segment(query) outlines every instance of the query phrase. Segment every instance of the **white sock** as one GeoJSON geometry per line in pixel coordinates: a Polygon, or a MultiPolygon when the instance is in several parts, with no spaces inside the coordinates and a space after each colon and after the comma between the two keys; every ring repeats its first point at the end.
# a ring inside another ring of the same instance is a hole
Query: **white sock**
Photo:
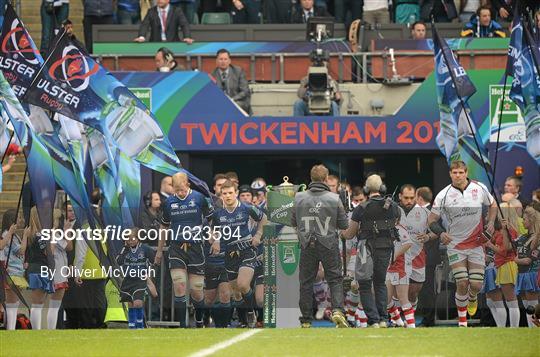
{"type": "Polygon", "coordinates": [[[509,312],[510,323],[510,327],[519,327],[520,313],[519,306],[517,300],[513,300],[515,301],[507,301],[507,304],[509,312]]]}
{"type": "Polygon", "coordinates": [[[7,324],[6,326],[7,330],[15,330],[16,324],[17,313],[19,304],[19,302],[14,302],[16,303],[6,303],[6,312],[7,324]]]}
{"type": "Polygon", "coordinates": [[[50,330],[56,329],[57,322],[59,310],[61,305],[61,300],[55,300],[51,299],[49,302],[47,316],[47,328],[50,330]]]}
{"type": "Polygon", "coordinates": [[[495,321],[497,327],[501,327],[501,323],[495,303],[492,299],[488,298],[486,298],[486,302],[495,321]]]}
{"type": "Polygon", "coordinates": [[[39,330],[41,329],[41,325],[42,315],[43,304],[32,304],[31,307],[30,314],[30,318],[33,330],[39,330]]]}
{"type": "MultiPolygon", "coordinates": [[[[529,306],[534,306],[539,302],[536,300],[524,300],[522,301],[525,308],[526,308],[529,306]]],[[[528,326],[529,328],[533,328],[537,326],[532,322],[532,315],[530,315],[526,314],[528,326]]]]}
{"type": "Polygon", "coordinates": [[[495,310],[495,314],[493,316],[496,322],[498,328],[499,327],[506,327],[507,317],[507,311],[503,301],[499,301],[494,301],[495,310]]]}

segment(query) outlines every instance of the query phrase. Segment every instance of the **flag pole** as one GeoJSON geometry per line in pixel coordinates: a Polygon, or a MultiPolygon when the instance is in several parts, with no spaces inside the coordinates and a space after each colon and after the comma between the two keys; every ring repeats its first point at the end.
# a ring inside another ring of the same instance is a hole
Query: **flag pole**
{"type": "MultiPolygon", "coordinates": [[[[493,196],[497,206],[498,210],[502,217],[504,217],[502,210],[495,191],[494,182],[495,178],[492,172],[492,177],[490,177],[490,173],[485,162],[480,145],[477,138],[477,131],[473,129],[472,121],[466,109],[465,103],[463,99],[456,89],[456,94],[460,102],[461,107],[464,113],[467,120],[468,126],[470,131],[473,136],[474,142],[479,155],[491,189],[493,193],[493,196]]],[[[455,77],[454,73],[450,70],[449,65],[449,61],[444,51],[441,46],[442,55],[447,66],[449,70],[450,77],[454,86],[454,88],[458,88],[455,77]]],[[[435,23],[432,18],[432,27],[436,33],[436,29],[435,23]]],[[[437,42],[440,38],[438,32],[437,34],[437,42]]]]}

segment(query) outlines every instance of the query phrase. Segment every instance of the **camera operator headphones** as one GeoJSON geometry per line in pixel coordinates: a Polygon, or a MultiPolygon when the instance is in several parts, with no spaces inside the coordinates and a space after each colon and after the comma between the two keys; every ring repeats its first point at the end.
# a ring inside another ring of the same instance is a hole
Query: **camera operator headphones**
{"type": "Polygon", "coordinates": [[[172,51],[166,47],[162,47],[157,51],[162,53],[167,63],[168,64],[172,62],[174,62],[174,55],[172,51]]]}
{"type": "MultiPolygon", "coordinates": [[[[382,183],[379,188],[378,192],[382,195],[385,195],[387,192],[387,188],[385,184],[383,183],[382,183]]],[[[363,192],[365,196],[369,196],[370,192],[370,190],[365,184],[363,187],[363,192]]]]}
{"type": "Polygon", "coordinates": [[[149,208],[151,205],[152,195],[154,192],[155,191],[150,191],[146,193],[145,194],[143,197],[143,202],[146,208],[149,208]]]}

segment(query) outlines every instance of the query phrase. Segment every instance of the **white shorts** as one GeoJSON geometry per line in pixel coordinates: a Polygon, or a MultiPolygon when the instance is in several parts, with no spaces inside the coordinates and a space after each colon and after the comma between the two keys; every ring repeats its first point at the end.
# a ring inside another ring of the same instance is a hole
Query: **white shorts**
{"type": "Polygon", "coordinates": [[[461,250],[452,248],[447,248],[447,253],[449,261],[450,267],[452,265],[466,260],[470,263],[476,264],[480,266],[485,267],[485,253],[483,247],[479,246],[474,248],[461,250]]]}
{"type": "Polygon", "coordinates": [[[410,279],[417,283],[421,283],[425,282],[425,267],[419,268],[414,268],[413,266],[412,271],[410,277],[410,279]]]}
{"type": "Polygon", "coordinates": [[[394,272],[387,272],[386,275],[386,281],[391,283],[390,284],[394,286],[399,285],[409,285],[409,279],[410,275],[406,274],[400,278],[400,273],[394,272]]]}

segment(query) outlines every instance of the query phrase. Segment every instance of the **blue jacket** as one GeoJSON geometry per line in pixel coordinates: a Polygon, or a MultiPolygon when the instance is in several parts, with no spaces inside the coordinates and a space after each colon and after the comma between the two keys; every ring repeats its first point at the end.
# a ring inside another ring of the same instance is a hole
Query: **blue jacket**
{"type": "Polygon", "coordinates": [[[470,20],[465,26],[461,33],[461,37],[477,37],[490,38],[494,37],[505,38],[506,36],[505,32],[500,24],[493,20],[490,21],[489,26],[479,26],[478,21],[478,17],[475,15],[473,15],[470,20]],[[480,34],[478,37],[478,33],[480,34]]]}

